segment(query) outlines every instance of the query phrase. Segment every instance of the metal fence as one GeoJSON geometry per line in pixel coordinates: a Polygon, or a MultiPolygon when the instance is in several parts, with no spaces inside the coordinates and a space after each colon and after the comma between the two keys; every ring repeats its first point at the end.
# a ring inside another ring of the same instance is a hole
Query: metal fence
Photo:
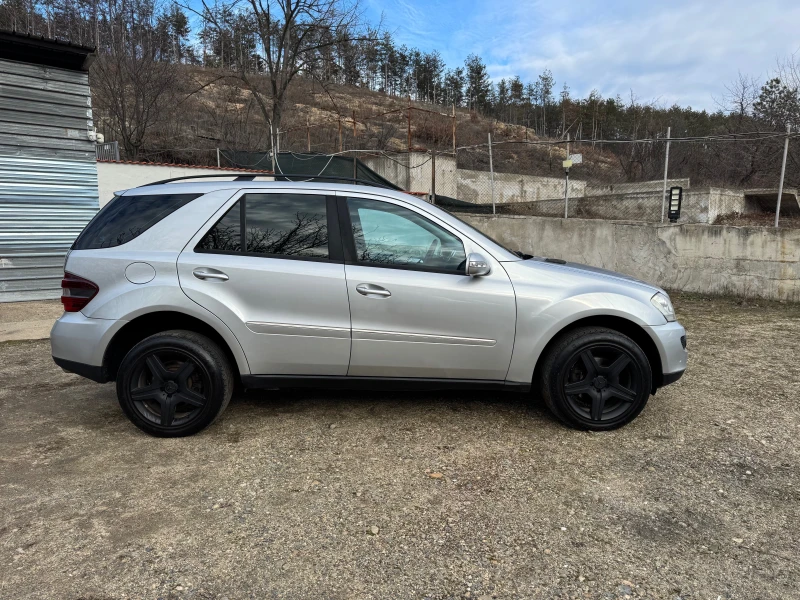
{"type": "MultiPolygon", "coordinates": [[[[277,151],[297,153],[300,157],[312,154],[356,158],[403,189],[424,195],[454,210],[484,213],[660,222],[668,222],[670,188],[682,188],[680,223],[695,223],[800,227],[800,144],[790,130],[726,133],[696,137],[675,134],[669,129],[646,137],[603,139],[538,138],[526,127],[495,122],[487,135],[487,121],[472,113],[443,108],[433,110],[411,102],[406,106],[389,110],[365,109],[312,122],[306,117],[292,116],[277,134],[277,151]]],[[[196,149],[195,159],[211,164],[281,171],[267,148],[245,153],[243,149],[196,149]]],[[[168,162],[163,152],[156,158],[168,162]]]]}
{"type": "Polygon", "coordinates": [[[692,223],[800,227],[800,204],[798,196],[800,181],[800,156],[797,152],[796,134],[771,132],[694,137],[669,137],[669,130],[659,138],[627,140],[492,140],[490,133],[484,143],[438,151],[412,147],[411,152],[350,148],[336,154],[358,156],[367,166],[404,189],[423,194],[453,210],[467,212],[573,218],[665,222],[677,216],[677,222],[692,223]],[[679,216],[670,211],[672,188],[679,188],[681,202],[679,216]]]}
{"type": "Polygon", "coordinates": [[[119,161],[120,159],[119,146],[117,141],[113,141],[100,144],[96,144],[95,148],[96,160],[115,161],[119,161]]]}

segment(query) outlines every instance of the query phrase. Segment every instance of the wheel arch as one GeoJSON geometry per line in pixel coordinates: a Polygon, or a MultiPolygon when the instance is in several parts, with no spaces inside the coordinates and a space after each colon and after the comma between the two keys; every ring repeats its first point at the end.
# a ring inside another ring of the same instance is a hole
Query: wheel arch
{"type": "Polygon", "coordinates": [[[653,392],[663,384],[663,370],[660,353],[654,341],[641,325],[623,317],[612,315],[591,315],[573,321],[554,333],[547,342],[537,358],[533,374],[533,382],[534,386],[538,384],[540,374],[539,370],[550,350],[560,337],[576,329],[589,326],[604,327],[618,332],[630,338],[642,349],[651,367],[653,392]]]}
{"type": "Polygon", "coordinates": [[[249,369],[240,346],[235,348],[214,326],[198,317],[177,311],[164,311],[151,312],[142,314],[127,322],[113,337],[106,348],[103,361],[104,371],[110,381],[116,378],[118,369],[124,357],[137,343],[153,334],[170,330],[182,330],[191,331],[204,335],[216,343],[224,353],[237,377],[241,373],[249,373],[249,369]]]}

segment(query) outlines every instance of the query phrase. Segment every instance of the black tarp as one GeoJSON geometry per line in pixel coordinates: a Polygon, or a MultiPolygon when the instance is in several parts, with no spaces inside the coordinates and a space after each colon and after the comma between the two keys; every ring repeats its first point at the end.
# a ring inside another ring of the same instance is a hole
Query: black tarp
{"type": "MultiPolygon", "coordinates": [[[[279,181],[297,180],[309,180],[318,182],[349,183],[343,179],[355,179],[376,184],[381,187],[402,191],[403,189],[382,177],[355,157],[312,153],[280,152],[276,155],[275,172],[275,179],[279,181]]],[[[272,169],[271,155],[264,153],[225,150],[221,154],[231,166],[252,169],[272,169]]]]}

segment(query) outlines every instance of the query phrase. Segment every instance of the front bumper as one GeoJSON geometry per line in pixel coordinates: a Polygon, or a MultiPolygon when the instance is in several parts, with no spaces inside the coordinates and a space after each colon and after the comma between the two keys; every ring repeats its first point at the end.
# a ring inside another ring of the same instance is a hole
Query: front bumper
{"type": "Polygon", "coordinates": [[[96,381],[107,381],[103,368],[106,348],[115,334],[125,325],[128,321],[89,318],[78,312],[65,313],[55,323],[50,334],[52,356],[56,364],[68,371],[73,372],[96,381]]]}
{"type": "Polygon", "coordinates": [[[676,321],[662,325],[646,327],[648,333],[656,345],[661,359],[662,377],[659,387],[675,382],[681,377],[687,367],[688,353],[686,346],[686,332],[682,325],[676,321]]]}

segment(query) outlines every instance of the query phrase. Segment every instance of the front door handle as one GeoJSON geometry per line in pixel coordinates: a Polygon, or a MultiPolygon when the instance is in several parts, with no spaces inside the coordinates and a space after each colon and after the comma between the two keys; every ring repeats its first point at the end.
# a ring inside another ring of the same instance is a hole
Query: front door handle
{"type": "Polygon", "coordinates": [[[357,292],[365,296],[390,297],[392,292],[380,286],[372,284],[360,284],[356,286],[357,292]]]}
{"type": "Polygon", "coordinates": [[[209,279],[213,279],[222,281],[226,281],[230,278],[224,273],[215,269],[205,268],[198,268],[193,270],[193,275],[197,278],[203,280],[209,279]]]}

